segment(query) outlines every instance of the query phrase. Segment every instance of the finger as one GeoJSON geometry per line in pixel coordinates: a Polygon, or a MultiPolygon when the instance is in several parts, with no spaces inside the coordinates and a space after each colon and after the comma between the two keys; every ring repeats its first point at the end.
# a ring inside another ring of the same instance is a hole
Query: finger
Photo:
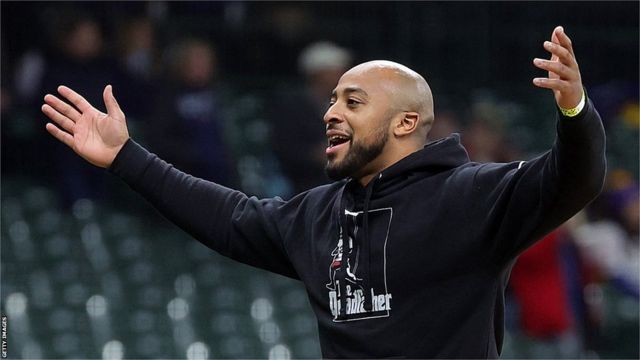
{"type": "Polygon", "coordinates": [[[544,41],[544,48],[552,54],[551,60],[556,60],[552,56],[556,56],[558,61],[559,61],[568,66],[573,66],[576,64],[575,59],[571,53],[565,48],[561,45],[548,41],[544,41]]]}
{"type": "Polygon", "coordinates": [[[559,32],[561,27],[557,26],[553,31],[551,37],[551,41],[558,44],[560,43],[557,33],[559,32]]]}
{"type": "Polygon", "coordinates": [[[73,136],[66,132],[60,129],[53,124],[51,123],[47,123],[46,125],[46,129],[50,134],[63,143],[71,148],[73,148],[73,136]]]}
{"type": "Polygon", "coordinates": [[[82,96],[71,89],[65,86],[58,86],[58,92],[71,102],[81,113],[83,113],[93,108],[93,106],[85,99],[82,96]]]}
{"type": "Polygon", "coordinates": [[[53,95],[47,94],[44,98],[45,103],[47,104],[58,112],[65,115],[70,121],[77,122],[81,118],[81,114],[72,106],[61,100],[53,95]]]}
{"type": "Polygon", "coordinates": [[[555,30],[554,34],[557,34],[556,38],[558,39],[557,43],[558,43],[565,48],[573,55],[574,53],[571,40],[568,36],[564,31],[563,27],[559,26],[555,30]]]}
{"type": "Polygon", "coordinates": [[[111,85],[107,85],[104,90],[103,93],[103,97],[107,111],[108,115],[114,116],[121,113],[121,109],[118,103],[113,94],[113,90],[111,85]]]}
{"type": "Polygon", "coordinates": [[[567,80],[577,79],[576,72],[575,71],[562,63],[557,61],[553,61],[536,58],[533,61],[533,65],[543,70],[546,70],[555,74],[562,79],[567,80]]]}
{"type": "Polygon", "coordinates": [[[533,84],[539,87],[553,90],[557,90],[561,92],[565,92],[569,90],[571,86],[570,82],[561,79],[539,78],[533,78],[533,84]]]}
{"type": "MultiPolygon", "coordinates": [[[[556,34],[557,27],[552,33],[551,38],[551,42],[554,43],[559,44],[559,41],[556,34]]],[[[552,53],[550,60],[553,61],[558,61],[558,56],[552,53]]],[[[546,50],[546,47],[545,43],[543,43],[543,46],[546,50]]]]}
{"type": "Polygon", "coordinates": [[[66,116],[60,113],[53,108],[47,104],[44,104],[41,109],[44,114],[68,132],[72,134],[75,132],[73,130],[75,123],[66,116]]]}

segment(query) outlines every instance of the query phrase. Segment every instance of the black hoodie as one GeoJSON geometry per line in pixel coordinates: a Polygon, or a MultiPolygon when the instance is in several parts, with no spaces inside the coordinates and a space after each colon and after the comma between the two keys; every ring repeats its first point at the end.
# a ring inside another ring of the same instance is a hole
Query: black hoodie
{"type": "Polygon", "coordinates": [[[110,169],[146,198],[169,219],[213,250],[241,262],[303,281],[317,319],[323,356],[327,358],[362,358],[395,357],[418,358],[496,358],[500,353],[503,336],[504,291],[511,267],[521,251],[565,221],[591,201],[601,190],[605,172],[604,133],[599,116],[590,101],[579,117],[559,119],[557,140],[550,151],[530,161],[480,164],[471,162],[457,135],[429,144],[386,169],[364,188],[356,181],[346,180],[312,189],[286,201],[279,199],[259,199],[182,173],[130,140],[125,144],[110,169]]]}

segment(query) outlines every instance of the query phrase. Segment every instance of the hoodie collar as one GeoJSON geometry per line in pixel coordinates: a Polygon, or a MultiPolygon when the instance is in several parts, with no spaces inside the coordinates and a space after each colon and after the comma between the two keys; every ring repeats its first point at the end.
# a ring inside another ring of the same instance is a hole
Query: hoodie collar
{"type": "Polygon", "coordinates": [[[419,150],[409,155],[382,171],[380,178],[388,179],[401,174],[411,171],[425,171],[430,170],[438,172],[456,167],[469,162],[468,154],[460,142],[460,136],[457,132],[448,137],[429,143],[419,150]]]}
{"type": "MultiPolygon", "coordinates": [[[[395,188],[397,183],[402,184],[403,178],[412,173],[427,173],[434,174],[454,168],[469,162],[469,157],[467,152],[460,142],[460,134],[454,133],[449,136],[429,143],[419,150],[409,155],[395,163],[376,175],[367,186],[375,186],[377,192],[390,187],[395,188]]],[[[346,186],[358,197],[364,196],[366,187],[361,186],[355,179],[349,179],[346,186]]]]}

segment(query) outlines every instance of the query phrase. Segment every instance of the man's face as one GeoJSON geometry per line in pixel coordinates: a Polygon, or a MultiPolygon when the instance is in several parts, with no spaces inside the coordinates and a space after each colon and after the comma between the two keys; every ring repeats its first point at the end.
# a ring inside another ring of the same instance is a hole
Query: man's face
{"type": "Polygon", "coordinates": [[[357,178],[376,172],[380,156],[383,152],[388,141],[390,120],[393,115],[389,92],[383,84],[385,76],[378,71],[349,71],[342,76],[331,97],[330,106],[323,119],[327,125],[328,146],[326,150],[327,162],[325,169],[330,178],[337,180],[350,176],[357,178]]]}

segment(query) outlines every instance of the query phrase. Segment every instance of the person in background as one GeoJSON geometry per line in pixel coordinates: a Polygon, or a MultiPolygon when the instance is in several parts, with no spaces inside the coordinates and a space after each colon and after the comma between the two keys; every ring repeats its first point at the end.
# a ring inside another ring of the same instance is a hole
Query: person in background
{"type": "Polygon", "coordinates": [[[503,115],[500,106],[497,102],[486,100],[477,100],[473,105],[471,111],[471,121],[466,125],[462,134],[462,142],[469,153],[469,157],[474,161],[483,162],[510,162],[522,157],[519,149],[508,141],[507,134],[507,127],[505,115],[503,115]]]}
{"type": "Polygon", "coordinates": [[[292,185],[295,194],[327,182],[327,178],[324,171],[325,159],[326,138],[323,133],[322,117],[328,106],[327,95],[331,92],[341,75],[351,66],[352,58],[350,51],[330,42],[323,41],[310,44],[298,56],[298,69],[302,77],[296,85],[285,90],[277,91],[268,108],[272,131],[272,145],[282,170],[292,185]]]}
{"type": "Polygon", "coordinates": [[[565,225],[549,234],[521,254],[513,267],[509,283],[514,302],[517,306],[517,321],[518,326],[514,336],[519,336],[529,344],[523,349],[518,349],[519,354],[527,358],[579,358],[582,354],[582,346],[576,323],[571,295],[571,285],[569,281],[575,280],[568,276],[566,267],[570,265],[569,257],[571,248],[565,225]]]}
{"type": "Polygon", "coordinates": [[[616,168],[608,174],[604,193],[586,209],[574,217],[569,228],[573,241],[581,260],[582,291],[584,302],[583,316],[584,338],[586,346],[603,358],[619,357],[615,354],[627,354],[624,358],[638,358],[638,307],[640,296],[640,242],[638,233],[640,216],[640,193],[638,183],[627,169],[616,168]]]}
{"type": "Polygon", "coordinates": [[[168,59],[168,81],[163,86],[154,102],[153,123],[149,127],[149,142],[158,153],[174,165],[196,176],[225,185],[231,186],[235,180],[230,151],[225,141],[225,121],[218,84],[218,64],[215,49],[209,42],[196,38],[186,38],[173,46],[168,59]]]}
{"type": "MultiPolygon", "coordinates": [[[[156,30],[153,21],[147,17],[133,17],[125,20],[118,28],[116,39],[117,61],[129,86],[121,90],[121,96],[125,96],[122,106],[126,106],[130,113],[130,117],[141,120],[135,123],[141,127],[150,126],[149,121],[153,107],[154,93],[157,89],[159,67],[156,30]],[[124,100],[128,100],[125,104],[124,100]]],[[[140,132],[146,134],[148,129],[144,128],[140,132]]]]}
{"type": "Polygon", "coordinates": [[[640,238],[638,233],[640,216],[640,195],[638,183],[629,176],[621,175],[626,172],[622,170],[614,170],[609,177],[609,187],[602,196],[607,207],[609,216],[593,221],[584,221],[573,229],[576,242],[583,255],[590,263],[594,264],[601,278],[611,282],[618,290],[638,300],[640,296],[640,238]]]}

